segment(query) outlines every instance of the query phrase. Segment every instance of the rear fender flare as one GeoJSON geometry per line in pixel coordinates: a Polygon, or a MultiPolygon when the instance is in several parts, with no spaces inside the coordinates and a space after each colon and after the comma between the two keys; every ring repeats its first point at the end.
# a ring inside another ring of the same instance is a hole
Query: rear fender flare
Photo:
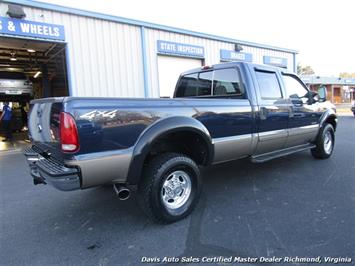
{"type": "Polygon", "coordinates": [[[170,133],[182,131],[188,131],[196,133],[200,135],[208,146],[208,157],[207,164],[211,163],[213,158],[213,151],[214,151],[211,137],[206,127],[200,122],[194,118],[178,116],[174,116],[158,120],[142,132],[137,141],[135,145],[133,150],[132,157],[127,177],[127,181],[130,185],[134,185],[138,184],[141,177],[144,162],[146,157],[150,151],[156,140],[160,137],[170,133]]]}

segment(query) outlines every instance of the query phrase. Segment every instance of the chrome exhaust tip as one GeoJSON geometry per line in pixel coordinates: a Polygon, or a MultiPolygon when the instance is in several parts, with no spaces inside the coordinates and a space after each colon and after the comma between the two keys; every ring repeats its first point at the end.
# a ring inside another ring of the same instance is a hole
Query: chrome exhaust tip
{"type": "Polygon", "coordinates": [[[130,195],[131,194],[129,189],[126,187],[116,184],[114,184],[113,187],[114,191],[120,200],[125,200],[129,199],[130,195]]]}

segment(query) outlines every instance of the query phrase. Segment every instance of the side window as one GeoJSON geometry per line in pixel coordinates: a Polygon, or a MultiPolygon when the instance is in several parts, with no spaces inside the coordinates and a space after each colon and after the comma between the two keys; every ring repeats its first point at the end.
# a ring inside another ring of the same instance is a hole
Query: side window
{"type": "Polygon", "coordinates": [[[176,97],[187,97],[206,96],[211,95],[212,79],[212,70],[207,72],[195,73],[186,75],[181,78],[177,89],[176,97]]]}
{"type": "Polygon", "coordinates": [[[303,98],[307,97],[308,93],[308,90],[294,77],[290,75],[283,75],[283,78],[288,96],[288,97],[293,98],[303,98]]]}
{"type": "Polygon", "coordinates": [[[259,87],[260,93],[262,99],[278,99],[282,98],[281,88],[277,78],[276,73],[272,72],[257,71],[257,69],[255,72],[259,87]]]}
{"type": "Polygon", "coordinates": [[[195,74],[191,74],[183,76],[180,80],[177,90],[176,96],[179,97],[187,97],[196,96],[196,89],[198,85],[198,76],[196,72],[195,74]]]}
{"type": "Polygon", "coordinates": [[[244,91],[240,83],[240,79],[237,70],[233,68],[229,68],[231,69],[224,69],[216,70],[214,71],[213,88],[213,95],[216,96],[239,96],[240,98],[244,98],[244,91]]]}
{"type": "Polygon", "coordinates": [[[206,96],[211,95],[212,80],[213,72],[211,71],[207,71],[209,72],[203,72],[199,73],[199,84],[196,97],[197,96],[206,96]]]}

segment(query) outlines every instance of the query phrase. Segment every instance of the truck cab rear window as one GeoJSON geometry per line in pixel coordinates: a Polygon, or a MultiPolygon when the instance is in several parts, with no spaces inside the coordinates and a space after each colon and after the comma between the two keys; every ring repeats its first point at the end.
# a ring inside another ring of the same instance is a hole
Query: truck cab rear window
{"type": "Polygon", "coordinates": [[[208,96],[213,97],[231,97],[244,98],[244,89],[242,88],[239,76],[237,70],[233,68],[227,69],[222,69],[211,71],[189,74],[184,76],[180,79],[175,97],[204,97],[208,96]]]}
{"type": "Polygon", "coordinates": [[[176,97],[191,97],[211,95],[212,78],[213,74],[212,71],[207,71],[209,72],[195,73],[183,76],[180,80],[177,92],[176,97]]]}

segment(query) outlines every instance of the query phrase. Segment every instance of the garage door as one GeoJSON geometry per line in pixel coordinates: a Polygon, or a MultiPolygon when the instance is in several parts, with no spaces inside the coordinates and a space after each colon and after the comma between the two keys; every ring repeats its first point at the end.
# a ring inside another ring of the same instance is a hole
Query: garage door
{"type": "Polygon", "coordinates": [[[160,97],[172,97],[174,92],[175,86],[180,74],[185,71],[190,69],[195,68],[201,67],[202,63],[201,59],[183,58],[168,56],[158,56],[159,82],[160,97]]]}

